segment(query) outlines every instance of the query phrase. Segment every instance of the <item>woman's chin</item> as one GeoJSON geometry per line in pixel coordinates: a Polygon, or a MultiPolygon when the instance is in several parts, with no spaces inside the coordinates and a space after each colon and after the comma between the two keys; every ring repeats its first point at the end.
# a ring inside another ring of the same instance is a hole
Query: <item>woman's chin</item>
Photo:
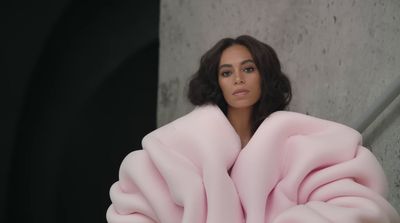
{"type": "Polygon", "coordinates": [[[242,102],[240,103],[233,103],[229,105],[230,108],[235,109],[247,109],[252,108],[255,103],[246,102],[242,102]]]}

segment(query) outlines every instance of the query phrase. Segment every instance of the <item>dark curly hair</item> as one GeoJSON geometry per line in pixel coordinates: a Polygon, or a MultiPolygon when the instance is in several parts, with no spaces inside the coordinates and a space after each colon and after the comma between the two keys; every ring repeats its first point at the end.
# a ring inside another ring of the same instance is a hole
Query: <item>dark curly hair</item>
{"type": "Polygon", "coordinates": [[[199,68],[190,81],[189,85],[188,96],[190,101],[193,105],[216,104],[227,116],[227,104],[219,87],[217,74],[221,56],[224,50],[229,47],[236,44],[245,46],[250,52],[254,60],[256,66],[261,76],[261,96],[259,100],[254,106],[251,119],[251,130],[253,134],[265,118],[275,111],[284,110],[291,100],[292,96],[291,85],[287,76],[282,72],[280,62],[274,49],[268,45],[248,35],[242,35],[235,39],[231,38],[224,38],[218,42],[201,57],[199,68]]]}

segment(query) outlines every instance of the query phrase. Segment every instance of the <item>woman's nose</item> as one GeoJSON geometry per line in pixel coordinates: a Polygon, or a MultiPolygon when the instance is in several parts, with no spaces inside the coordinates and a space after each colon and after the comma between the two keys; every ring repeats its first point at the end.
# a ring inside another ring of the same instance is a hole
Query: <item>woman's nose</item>
{"type": "Polygon", "coordinates": [[[241,71],[237,72],[236,71],[235,78],[235,82],[233,83],[238,84],[244,84],[245,82],[243,74],[242,75],[241,71]]]}

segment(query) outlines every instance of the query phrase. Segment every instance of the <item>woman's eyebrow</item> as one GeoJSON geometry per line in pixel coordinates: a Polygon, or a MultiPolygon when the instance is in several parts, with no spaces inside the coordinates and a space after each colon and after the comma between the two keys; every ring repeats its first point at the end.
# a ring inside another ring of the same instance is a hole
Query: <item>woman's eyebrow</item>
{"type": "Polygon", "coordinates": [[[241,65],[248,63],[254,63],[254,61],[252,59],[248,59],[243,61],[242,60],[241,65]]]}
{"type": "MultiPolygon", "coordinates": [[[[250,59],[249,59],[242,61],[240,64],[242,65],[248,63],[254,63],[254,60],[250,59]]],[[[231,64],[223,64],[221,65],[220,65],[218,69],[220,70],[221,68],[226,67],[230,68],[233,67],[231,64]]]]}
{"type": "Polygon", "coordinates": [[[218,69],[220,70],[221,68],[226,67],[230,68],[233,67],[231,64],[222,64],[224,65],[220,65],[218,69]]]}

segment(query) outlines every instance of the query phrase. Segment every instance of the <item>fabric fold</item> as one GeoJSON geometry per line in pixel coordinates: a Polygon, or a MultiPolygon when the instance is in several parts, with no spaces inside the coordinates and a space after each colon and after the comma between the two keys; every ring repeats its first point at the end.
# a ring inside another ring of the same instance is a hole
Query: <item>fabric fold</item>
{"type": "Polygon", "coordinates": [[[127,156],[121,164],[119,181],[110,188],[110,195],[112,203],[107,212],[107,220],[111,223],[133,222],[182,223],[263,223],[352,222],[358,223],[367,222],[392,223],[400,222],[397,212],[384,198],[387,188],[384,172],[373,154],[361,144],[361,134],[345,125],[293,112],[282,111],[273,113],[263,122],[245,147],[241,150],[239,137],[223,113],[216,105],[200,106],[190,113],[148,134],[142,141],[143,150],[133,152],[127,156]]]}

